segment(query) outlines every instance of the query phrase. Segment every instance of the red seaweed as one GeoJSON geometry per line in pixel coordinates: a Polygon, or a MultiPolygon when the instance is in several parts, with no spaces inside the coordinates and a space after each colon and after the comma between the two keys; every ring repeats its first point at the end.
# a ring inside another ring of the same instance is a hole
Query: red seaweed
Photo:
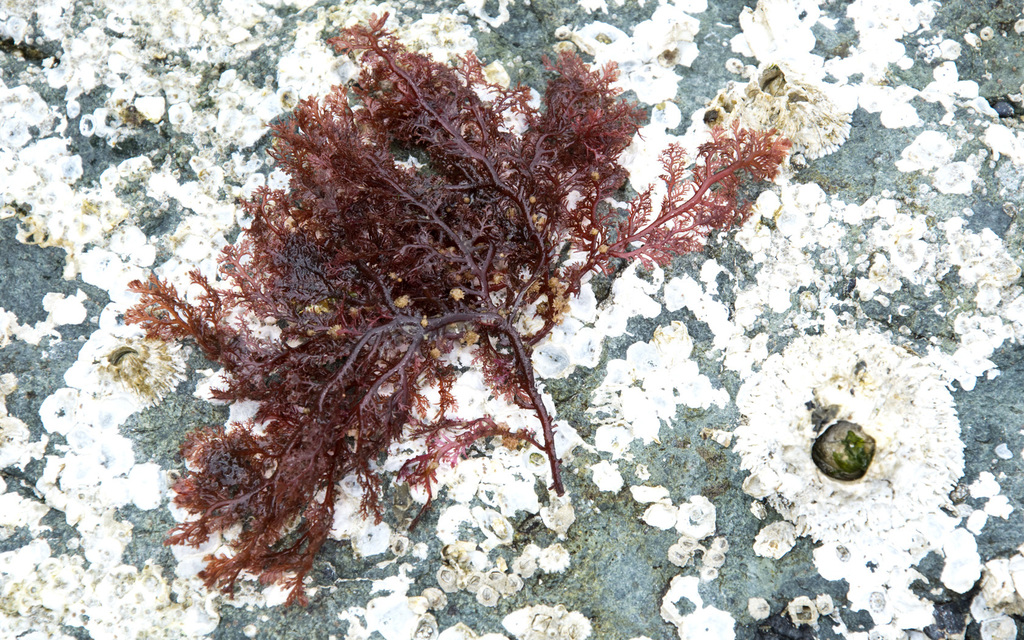
{"type": "Polygon", "coordinates": [[[272,127],[271,157],[291,179],[287,189],[262,188],[241,204],[253,223],[222,253],[218,285],[193,270],[191,280],[202,292],[192,303],[156,276],[130,285],[142,298],[125,316],[155,339],[192,339],[208,359],[224,367],[226,383],[214,393],[219,400],[256,400],[260,405],[253,421],[192,431],[181,448],[189,470],[174,486],[175,502],[194,516],[171,531],[167,544],[199,544],[239,523],[231,557],[210,557],[203,578],[230,593],[243,570],[289,589],[288,603],[307,603],[303,582],[330,531],[340,479],[354,473],[363,489],[362,514],[380,520],[382,480],[375,468],[392,443],[424,437],[428,452],[408,461],[398,476],[431,492],[439,464],[455,464],[475,440],[493,435],[537,447],[548,457],[553,491],[564,492],[549,413],[543,404],[531,363],[532,348],[556,327],[588,272],[610,273],[626,259],[661,266],[678,254],[702,248],[708,233],[743,221],[748,209],[736,203],[741,179],[772,180],[790,145],[773,132],[715,129],[690,170],[683,149],[672,146],[662,157],[667,194],[655,212],[651,190],[639,194],[624,213],[609,204],[628,176],[617,160],[636,133],[646,113],[617,95],[614,66],[593,70],[571,52],[546,63],[551,76],[538,108],[526,87],[503,88],[486,81],[480,62],[470,54],[451,67],[409,50],[384,28],[385,15],[329,41],[339,53],[357,56],[362,70],[352,85],[336,87],[323,100],[303,99],[288,118],[272,127]],[[461,345],[471,347],[492,391],[539,419],[540,433],[514,431],[490,418],[453,420],[455,370],[443,356],[461,345]],[[440,390],[440,402],[431,409],[422,391],[430,385],[440,390]],[[524,334],[520,320],[528,311],[541,321],[524,334]]]}

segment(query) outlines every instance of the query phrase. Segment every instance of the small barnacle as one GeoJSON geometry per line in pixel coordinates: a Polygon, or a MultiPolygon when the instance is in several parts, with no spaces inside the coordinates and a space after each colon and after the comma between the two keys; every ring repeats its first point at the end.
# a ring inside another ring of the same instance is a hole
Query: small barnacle
{"type": "Polygon", "coordinates": [[[758,597],[752,597],[748,599],[748,614],[756,621],[760,621],[769,617],[770,613],[770,605],[764,598],[758,597]]]}
{"type": "Polygon", "coordinates": [[[692,558],[696,550],[701,548],[697,540],[687,535],[682,535],[676,543],[669,547],[667,554],[670,562],[675,565],[681,567],[685,567],[692,558]]]}
{"type": "Polygon", "coordinates": [[[716,579],[719,575],[719,570],[717,567],[709,566],[703,566],[700,571],[699,575],[702,582],[709,582],[716,579]]]}
{"type": "Polygon", "coordinates": [[[484,584],[476,591],[476,599],[479,604],[486,607],[495,607],[500,599],[500,595],[499,591],[490,585],[484,584]]]}
{"type": "Polygon", "coordinates": [[[502,591],[503,595],[509,596],[522,590],[524,583],[523,579],[518,574],[512,573],[505,576],[505,586],[502,591]]]}
{"type": "Polygon", "coordinates": [[[782,70],[775,64],[770,64],[762,73],[758,81],[759,86],[761,91],[777,97],[784,95],[786,87],[786,79],[782,70]]]}
{"type": "Polygon", "coordinates": [[[543,571],[549,573],[556,573],[564,571],[570,565],[570,556],[567,550],[560,543],[556,543],[542,550],[537,560],[539,568],[543,571]]]}
{"type": "Polygon", "coordinates": [[[422,615],[417,619],[415,629],[412,635],[412,640],[433,640],[438,637],[438,625],[435,617],[431,614],[427,613],[422,615]]]}
{"type": "Polygon", "coordinates": [[[524,548],[522,554],[513,561],[512,566],[512,570],[523,578],[528,579],[535,574],[538,568],[538,561],[541,551],[540,547],[531,543],[524,548]]]}
{"type": "Polygon", "coordinates": [[[816,624],[818,620],[819,614],[816,603],[806,596],[799,596],[789,603],[787,610],[794,625],[807,625],[812,626],[816,624]]]}
{"type": "Polygon", "coordinates": [[[467,592],[476,594],[485,584],[485,574],[480,571],[473,571],[466,577],[464,587],[467,592]]]}
{"type": "Polygon", "coordinates": [[[485,584],[493,588],[499,592],[504,594],[507,584],[507,576],[504,572],[497,569],[493,569],[485,573],[485,584]]]}
{"type": "Polygon", "coordinates": [[[398,534],[393,534],[390,541],[390,550],[395,557],[400,557],[404,555],[408,552],[410,544],[409,538],[406,536],[398,534]]]}
{"type": "Polygon", "coordinates": [[[460,579],[459,573],[453,568],[447,565],[443,565],[436,571],[436,578],[440,589],[446,593],[453,593],[458,591],[460,587],[459,585],[460,579]]]}
{"type": "Polygon", "coordinates": [[[541,518],[547,528],[557,533],[560,538],[564,538],[568,529],[576,520],[575,512],[569,496],[559,496],[552,494],[548,505],[540,509],[541,518]]]}
{"type": "Polygon", "coordinates": [[[428,604],[428,607],[433,610],[439,610],[443,608],[447,605],[447,597],[443,591],[435,587],[428,587],[422,591],[421,596],[425,598],[428,604]]]}
{"type": "Polygon", "coordinates": [[[495,513],[491,517],[488,523],[488,527],[501,544],[510,544],[513,538],[514,529],[510,521],[499,513],[495,513]]]}
{"type": "Polygon", "coordinates": [[[687,502],[680,505],[678,509],[678,515],[675,527],[678,532],[699,541],[714,534],[716,527],[716,508],[705,496],[694,495],[687,502]]]}
{"type": "Polygon", "coordinates": [[[831,615],[835,609],[833,601],[830,595],[826,594],[819,594],[815,600],[815,605],[820,615],[831,615]]]}
{"type": "Polygon", "coordinates": [[[827,428],[815,441],[812,447],[812,457],[815,464],[825,475],[833,479],[844,481],[858,480],[865,475],[875,453],[875,439],[856,424],[843,420],[827,428]]]}
{"type": "Polygon", "coordinates": [[[582,640],[590,636],[592,628],[589,620],[579,612],[573,611],[564,613],[560,621],[558,632],[560,638],[567,640],[582,640]]]}
{"type": "Polygon", "coordinates": [[[796,528],[793,524],[786,521],[777,521],[762,528],[755,537],[753,548],[756,555],[774,559],[778,559],[785,555],[796,545],[796,528]]]}
{"type": "Polygon", "coordinates": [[[146,407],[156,404],[180,382],[184,379],[184,364],[178,353],[180,347],[163,341],[145,338],[128,338],[101,357],[98,362],[98,372],[104,383],[117,385],[140,400],[146,407]]]}

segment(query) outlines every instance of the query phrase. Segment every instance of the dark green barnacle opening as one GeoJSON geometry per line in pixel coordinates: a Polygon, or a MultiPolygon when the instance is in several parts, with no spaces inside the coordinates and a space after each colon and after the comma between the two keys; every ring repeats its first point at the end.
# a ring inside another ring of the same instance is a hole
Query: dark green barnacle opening
{"type": "Polygon", "coordinates": [[[874,438],[868,434],[858,425],[849,421],[841,420],[832,425],[819,435],[812,447],[812,458],[817,467],[826,475],[834,480],[849,481],[859,480],[865,475],[875,453],[876,445],[874,438]]]}

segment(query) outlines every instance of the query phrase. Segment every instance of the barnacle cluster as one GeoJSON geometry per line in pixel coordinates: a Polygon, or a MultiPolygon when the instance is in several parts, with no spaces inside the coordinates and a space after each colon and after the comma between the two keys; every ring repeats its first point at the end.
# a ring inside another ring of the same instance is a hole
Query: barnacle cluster
{"type": "Polygon", "coordinates": [[[799,626],[803,625],[816,627],[820,615],[828,616],[835,612],[835,608],[831,597],[827,594],[820,594],[813,600],[807,596],[798,596],[788,603],[786,611],[794,625],[799,626]]]}
{"type": "Polygon", "coordinates": [[[811,159],[833,153],[850,135],[851,112],[837,105],[819,83],[806,81],[774,64],[765,67],[746,86],[732,83],[715,97],[705,112],[704,119],[709,126],[730,126],[737,119],[743,127],[765,129],[775,128],[793,143],[793,151],[811,159]]]}
{"type": "Polygon", "coordinates": [[[562,640],[584,640],[591,635],[591,622],[578,611],[568,611],[562,604],[556,606],[536,605],[517,610],[504,618],[502,625],[519,640],[548,640],[554,638],[562,640]]]}
{"type": "MultiPolygon", "coordinates": [[[[700,542],[711,537],[716,531],[716,511],[714,505],[705,497],[697,495],[675,508],[666,498],[653,503],[645,513],[644,520],[653,526],[668,529],[674,522],[674,528],[681,534],[676,543],[668,548],[667,557],[671,563],[681,568],[688,565],[697,551],[702,553],[700,573],[701,580],[709,581],[717,578],[719,569],[725,562],[725,555],[729,548],[728,541],[722,536],[713,538],[706,547],[700,542]],[[668,515],[667,526],[661,525],[658,520],[663,512],[668,515]]],[[[634,491],[634,497],[642,501],[645,493],[656,495],[656,492],[641,492],[634,491]]]]}
{"type": "Polygon", "coordinates": [[[1024,614],[1024,544],[1014,556],[992,559],[985,564],[981,583],[981,592],[988,608],[999,614],[1020,616],[1024,614]]]}
{"type": "MultiPolygon", "coordinates": [[[[17,389],[18,383],[16,376],[10,373],[0,374],[0,468],[15,466],[23,468],[31,459],[42,458],[48,438],[44,437],[39,441],[30,444],[31,433],[27,425],[17,417],[9,415],[6,405],[6,397],[11,394],[17,389]]],[[[0,478],[0,494],[4,488],[3,480],[0,478]]],[[[5,529],[0,525],[0,534],[5,529]]]]}
{"type": "MultiPolygon", "coordinates": [[[[735,430],[735,450],[742,456],[742,467],[750,472],[742,487],[752,497],[766,500],[795,527],[795,533],[828,542],[844,542],[860,532],[880,533],[933,513],[948,502],[948,494],[964,470],[963,444],[959,438],[959,423],[941,367],[934,361],[873,332],[837,329],[814,336],[797,337],[782,353],[767,358],[760,372],[750,377],[741,389],[736,402],[748,420],[735,430]],[[819,458],[828,457],[837,470],[865,467],[840,479],[816,465],[814,449],[817,441],[819,458]],[[829,457],[820,451],[821,435],[838,426],[829,457]]],[[[789,540],[771,541],[772,530],[761,535],[761,554],[779,556],[789,540]]]]}
{"type": "Polygon", "coordinates": [[[60,637],[68,628],[81,627],[93,638],[166,638],[195,637],[211,633],[220,621],[210,596],[203,598],[192,585],[180,580],[171,582],[164,578],[160,567],[149,561],[141,569],[123,564],[103,569],[85,565],[83,557],[64,555],[50,558],[48,544],[38,540],[20,550],[23,562],[10,564],[0,595],[0,616],[5,622],[3,629],[12,635],[4,637],[60,637]]]}
{"type": "Polygon", "coordinates": [[[447,594],[463,590],[474,595],[478,603],[487,607],[496,606],[501,597],[513,595],[523,588],[523,577],[514,571],[509,573],[503,559],[499,558],[496,566],[491,566],[486,554],[474,542],[458,541],[444,547],[441,551],[443,562],[435,574],[440,589],[447,594]]]}

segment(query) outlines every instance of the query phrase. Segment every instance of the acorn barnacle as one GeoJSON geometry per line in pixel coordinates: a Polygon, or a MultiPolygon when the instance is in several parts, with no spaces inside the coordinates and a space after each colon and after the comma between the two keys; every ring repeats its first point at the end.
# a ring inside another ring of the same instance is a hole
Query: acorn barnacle
{"type": "Polygon", "coordinates": [[[97,359],[99,377],[107,384],[118,386],[138,399],[147,407],[156,404],[184,379],[184,364],[178,352],[181,347],[161,341],[144,338],[125,338],[97,359]]]}
{"type": "Polygon", "coordinates": [[[876,446],[875,439],[857,424],[841,419],[827,428],[815,439],[811,452],[814,463],[829,478],[842,481],[855,481],[864,477],[874,456],[876,446]]]}
{"type": "Polygon", "coordinates": [[[833,99],[834,89],[826,84],[811,78],[803,78],[774,64],[769,64],[745,86],[732,83],[715,97],[704,114],[704,122],[709,126],[728,126],[737,119],[743,127],[758,129],[776,129],[794,144],[793,149],[811,159],[821,157],[835,151],[848,138],[851,125],[851,112],[848,106],[839,105],[833,99]]]}

